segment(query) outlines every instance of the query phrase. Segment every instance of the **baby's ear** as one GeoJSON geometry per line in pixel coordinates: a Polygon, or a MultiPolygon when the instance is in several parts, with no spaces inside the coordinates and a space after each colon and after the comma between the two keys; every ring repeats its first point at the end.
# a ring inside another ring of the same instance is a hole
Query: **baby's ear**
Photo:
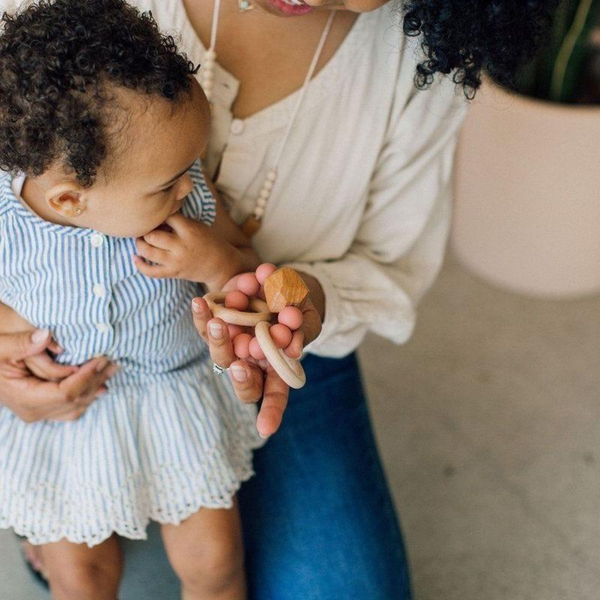
{"type": "Polygon", "coordinates": [[[69,181],[55,185],[46,192],[45,197],[48,206],[59,215],[71,219],[82,215],[86,208],[87,204],[83,188],[76,181],[69,181]]]}

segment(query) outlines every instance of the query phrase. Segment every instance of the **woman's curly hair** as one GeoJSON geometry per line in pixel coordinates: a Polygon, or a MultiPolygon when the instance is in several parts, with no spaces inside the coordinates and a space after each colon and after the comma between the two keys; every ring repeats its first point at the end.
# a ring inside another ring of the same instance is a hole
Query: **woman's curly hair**
{"type": "Polygon", "coordinates": [[[38,176],[58,159],[85,187],[92,184],[111,147],[108,138],[109,113],[111,96],[106,89],[112,84],[167,99],[175,103],[191,89],[190,76],[197,71],[184,55],[180,54],[172,37],[161,34],[150,14],[142,14],[122,0],[41,0],[15,15],[2,15],[0,26],[0,169],[38,176]]]}
{"type": "Polygon", "coordinates": [[[512,87],[518,70],[532,56],[548,29],[559,0],[406,0],[404,6],[404,33],[409,36],[422,36],[422,47],[427,58],[418,65],[415,80],[417,86],[422,88],[431,84],[436,73],[448,74],[453,72],[453,82],[462,85],[467,97],[473,97],[481,82],[481,76],[484,72],[500,84],[512,87]]]}

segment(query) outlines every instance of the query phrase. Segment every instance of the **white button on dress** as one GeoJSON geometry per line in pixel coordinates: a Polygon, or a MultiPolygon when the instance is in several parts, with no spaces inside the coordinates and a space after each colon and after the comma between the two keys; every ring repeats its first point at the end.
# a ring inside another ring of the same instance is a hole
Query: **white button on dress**
{"type": "Polygon", "coordinates": [[[101,284],[95,284],[93,287],[93,291],[94,295],[100,298],[105,297],[106,295],[106,287],[101,284]]]}
{"type": "Polygon", "coordinates": [[[97,248],[101,247],[104,243],[104,237],[102,234],[96,233],[91,236],[91,238],[90,242],[93,247],[97,248]]]}

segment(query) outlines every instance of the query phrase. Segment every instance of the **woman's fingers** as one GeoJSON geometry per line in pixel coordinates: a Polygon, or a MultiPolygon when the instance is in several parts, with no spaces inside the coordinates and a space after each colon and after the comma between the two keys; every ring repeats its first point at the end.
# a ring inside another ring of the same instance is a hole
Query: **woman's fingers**
{"type": "Polygon", "coordinates": [[[78,402],[84,401],[94,396],[100,387],[111,377],[115,374],[118,369],[116,365],[110,363],[106,357],[99,357],[88,362],[81,366],[76,373],[64,379],[59,383],[59,387],[65,397],[78,402]]]}
{"type": "Polygon", "coordinates": [[[207,328],[209,348],[212,361],[217,365],[224,368],[228,368],[236,359],[231,339],[228,328],[223,320],[219,318],[214,318],[208,321],[207,328]]]}
{"type": "Polygon", "coordinates": [[[43,352],[52,342],[50,331],[46,329],[39,330],[0,335],[0,360],[9,360],[18,361],[23,359],[43,352]]]}
{"type": "Polygon", "coordinates": [[[25,364],[31,373],[37,377],[50,381],[59,381],[71,375],[77,371],[77,367],[57,364],[45,351],[38,355],[24,359],[25,364]]]}
{"type": "Polygon", "coordinates": [[[249,363],[243,360],[237,360],[231,364],[230,371],[230,377],[237,397],[244,403],[254,403],[261,399],[263,393],[264,377],[264,372],[258,365],[249,363]]]}
{"type": "Polygon", "coordinates": [[[268,437],[277,431],[280,427],[287,404],[289,393],[289,387],[270,366],[265,375],[263,401],[257,419],[257,428],[260,435],[264,438],[268,437]]]}
{"type": "Polygon", "coordinates": [[[302,308],[303,318],[302,330],[304,334],[304,346],[315,340],[320,334],[322,330],[322,322],[318,311],[309,297],[305,302],[302,308]]]}
{"type": "Polygon", "coordinates": [[[203,340],[208,344],[208,334],[207,329],[208,321],[213,318],[212,314],[206,301],[202,297],[193,298],[192,305],[192,310],[194,323],[198,333],[203,340]]]}

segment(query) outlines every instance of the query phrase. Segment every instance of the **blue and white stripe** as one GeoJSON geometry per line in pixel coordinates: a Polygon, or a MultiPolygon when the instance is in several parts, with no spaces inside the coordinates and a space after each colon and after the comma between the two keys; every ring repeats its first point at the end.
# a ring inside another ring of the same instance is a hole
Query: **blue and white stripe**
{"type": "MultiPolygon", "coordinates": [[[[212,375],[205,346],[194,329],[190,309],[191,298],[201,293],[200,285],[180,280],[147,278],[137,271],[131,259],[136,250],[132,239],[108,237],[91,230],[64,227],[44,221],[24,207],[14,195],[10,175],[0,172],[0,300],[12,307],[34,325],[49,328],[65,351],[59,359],[66,364],[80,364],[96,355],[106,355],[122,367],[110,384],[108,393],[92,405],[78,421],[25,424],[6,408],[0,408],[0,527],[12,527],[38,545],[65,538],[76,543],[98,544],[114,532],[130,538],[145,538],[148,519],[177,524],[202,506],[229,507],[241,482],[252,475],[251,451],[263,443],[255,428],[256,407],[243,405],[234,398],[228,378],[212,375]]],[[[196,186],[185,202],[184,215],[212,224],[215,218],[215,203],[197,164],[190,172],[196,186]]]]}

